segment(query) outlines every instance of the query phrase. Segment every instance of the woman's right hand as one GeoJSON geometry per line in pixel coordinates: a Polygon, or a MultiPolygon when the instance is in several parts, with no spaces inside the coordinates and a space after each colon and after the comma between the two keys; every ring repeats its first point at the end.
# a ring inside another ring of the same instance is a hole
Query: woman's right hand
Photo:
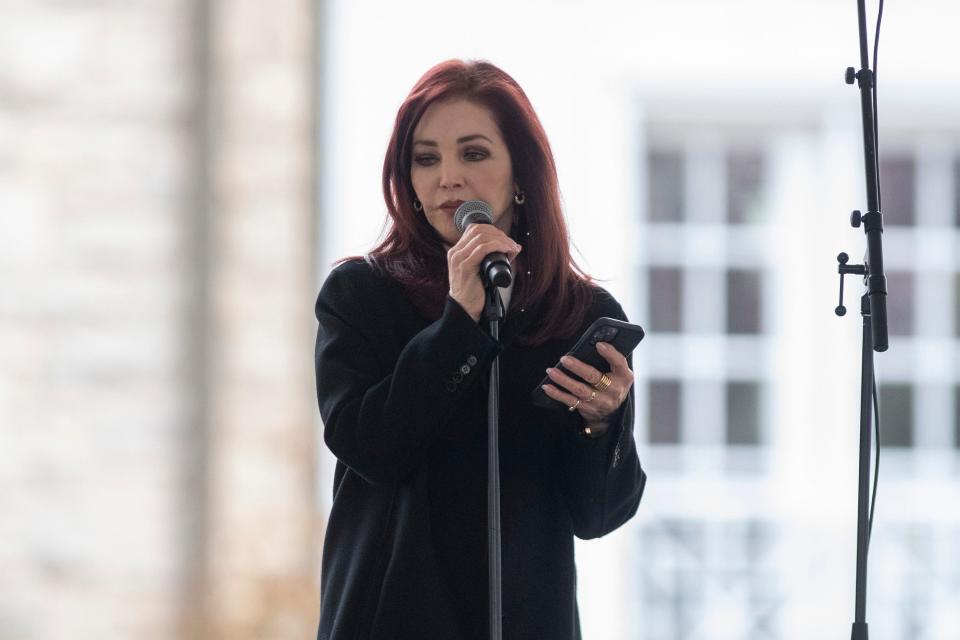
{"type": "Polygon", "coordinates": [[[522,247],[497,227],[491,224],[471,224],[455,245],[447,252],[450,289],[449,294],[475,321],[479,321],[485,302],[485,289],[480,274],[480,266],[484,258],[491,253],[498,252],[505,254],[508,260],[512,263],[522,247]]]}

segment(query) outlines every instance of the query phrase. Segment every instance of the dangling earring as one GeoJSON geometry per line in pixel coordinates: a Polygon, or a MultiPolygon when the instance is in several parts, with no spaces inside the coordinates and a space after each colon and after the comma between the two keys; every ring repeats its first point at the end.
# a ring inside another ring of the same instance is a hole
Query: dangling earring
{"type": "Polygon", "coordinates": [[[515,193],[514,200],[515,204],[519,205],[523,205],[525,203],[526,197],[523,191],[515,193]]]}
{"type": "Polygon", "coordinates": [[[414,209],[418,212],[422,212],[423,210],[423,206],[419,199],[415,198],[414,197],[413,204],[414,209]]]}

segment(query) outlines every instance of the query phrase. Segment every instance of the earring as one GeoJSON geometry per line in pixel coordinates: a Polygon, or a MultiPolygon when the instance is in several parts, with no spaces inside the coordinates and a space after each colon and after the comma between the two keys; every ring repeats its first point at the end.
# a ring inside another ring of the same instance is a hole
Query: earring
{"type": "Polygon", "coordinates": [[[515,204],[519,205],[523,205],[525,203],[526,197],[523,191],[515,193],[514,200],[515,204]]]}
{"type": "Polygon", "coordinates": [[[422,212],[423,210],[423,206],[419,199],[415,198],[414,197],[413,204],[414,209],[418,212],[422,212]]]}

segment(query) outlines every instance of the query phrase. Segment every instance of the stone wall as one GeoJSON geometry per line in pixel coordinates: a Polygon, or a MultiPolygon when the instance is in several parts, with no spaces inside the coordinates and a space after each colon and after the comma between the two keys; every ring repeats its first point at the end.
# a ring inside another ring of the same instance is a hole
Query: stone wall
{"type": "Polygon", "coordinates": [[[286,638],[312,636],[316,618],[317,513],[313,488],[315,406],[312,383],[314,101],[316,8],[307,0],[256,1],[5,1],[0,8],[0,342],[0,639],[286,638]]]}
{"type": "Polygon", "coordinates": [[[206,620],[213,624],[202,638],[299,638],[312,636],[319,598],[314,592],[314,559],[321,545],[314,538],[314,433],[311,427],[316,411],[312,358],[315,331],[313,265],[313,159],[315,152],[312,72],[314,20],[310,2],[300,1],[221,0],[211,6],[211,177],[210,344],[210,379],[214,381],[210,398],[206,553],[206,620]]]}

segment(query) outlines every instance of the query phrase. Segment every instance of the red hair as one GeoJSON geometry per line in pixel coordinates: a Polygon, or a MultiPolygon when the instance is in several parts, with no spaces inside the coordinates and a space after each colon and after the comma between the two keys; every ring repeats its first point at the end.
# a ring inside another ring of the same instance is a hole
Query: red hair
{"type": "Polygon", "coordinates": [[[415,194],[410,177],[413,132],[426,110],[435,102],[456,98],[467,99],[490,110],[511,155],[514,181],[526,197],[525,204],[515,206],[514,225],[510,235],[524,247],[514,264],[515,286],[510,304],[536,314],[540,318],[520,341],[535,345],[554,337],[569,337],[578,330],[593,300],[591,280],[571,258],[568,232],[561,206],[556,166],[545,131],[524,91],[509,75],[489,62],[449,60],[432,67],[416,84],[399,109],[384,160],[382,185],[391,225],[384,240],[368,255],[371,262],[402,283],[417,306],[430,317],[440,317],[448,288],[447,258],[442,238],[413,206],[415,194]]]}

